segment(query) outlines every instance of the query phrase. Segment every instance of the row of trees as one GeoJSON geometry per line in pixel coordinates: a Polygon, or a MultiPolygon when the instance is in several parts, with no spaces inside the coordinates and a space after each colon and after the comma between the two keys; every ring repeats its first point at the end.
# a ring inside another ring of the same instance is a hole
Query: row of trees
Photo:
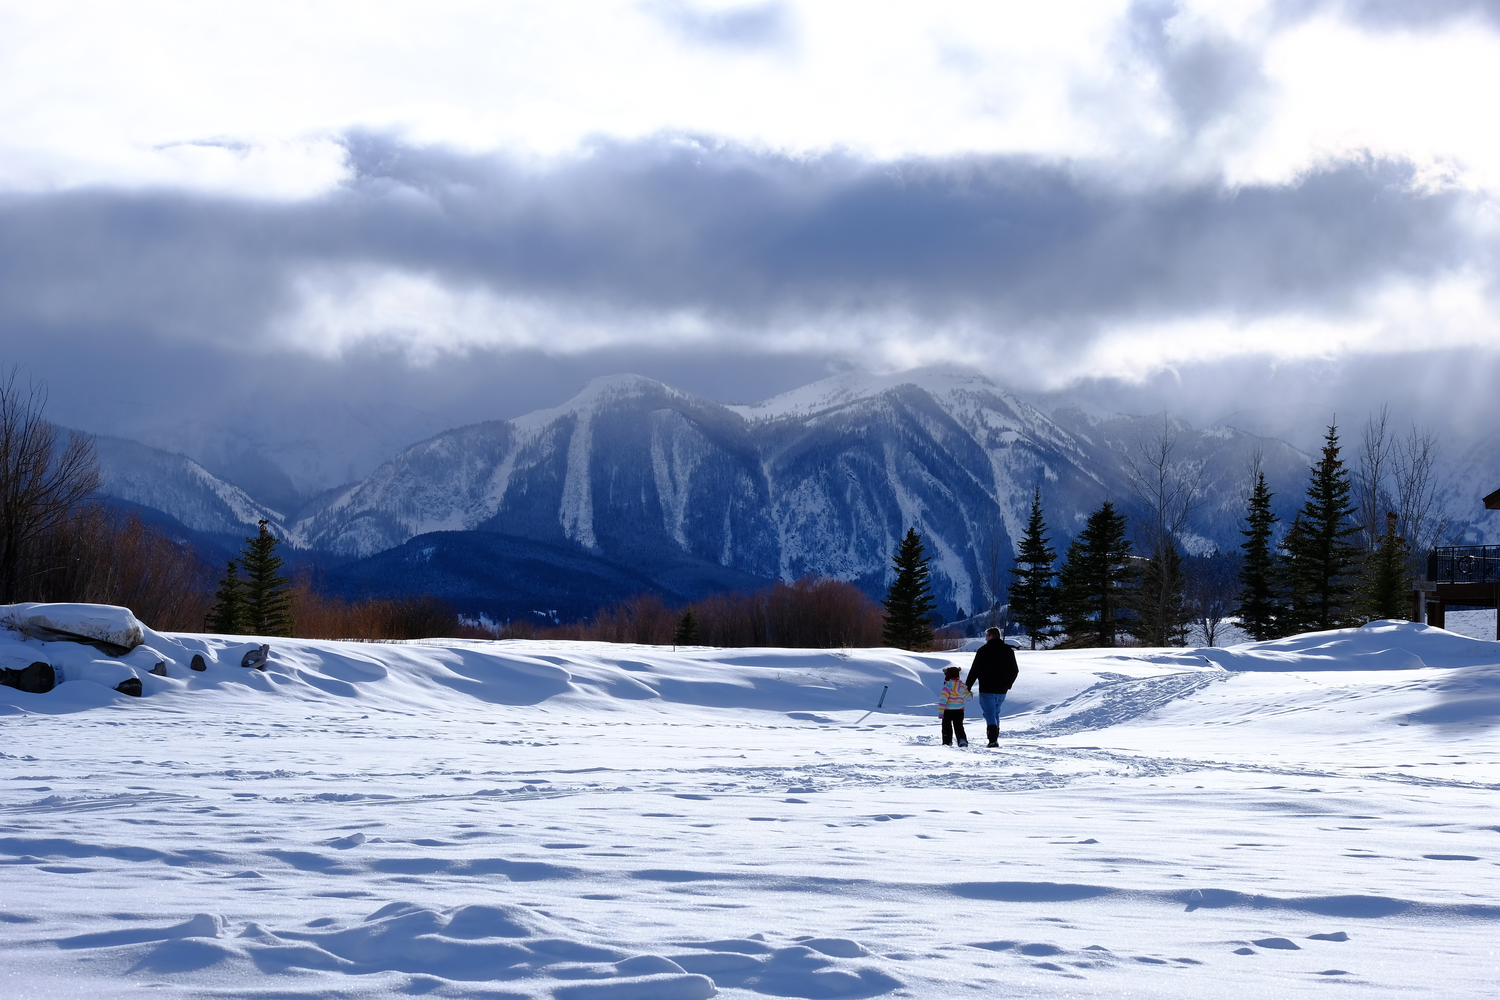
{"type": "Polygon", "coordinates": [[[1384,410],[1367,425],[1358,471],[1353,476],[1343,461],[1336,425],[1329,427],[1300,509],[1280,538],[1266,477],[1256,462],[1233,590],[1221,571],[1225,560],[1201,561],[1197,581],[1189,580],[1176,539],[1198,502],[1201,467],[1173,462],[1170,427],[1131,464],[1136,497],[1145,513],[1138,530],[1149,552],[1142,557],[1133,553],[1128,520],[1112,501],[1104,502],[1069,545],[1062,567],[1054,569],[1057,552],[1050,546],[1039,488],[1018,551],[1009,592],[1011,617],[1035,645],[1059,638],[1069,646],[1115,646],[1125,635],[1151,646],[1182,645],[1192,623],[1199,623],[1211,644],[1220,621],[1234,614],[1250,637],[1261,640],[1302,632],[1337,628],[1408,615],[1415,561],[1441,533],[1433,468],[1437,448],[1430,433],[1416,431],[1392,444],[1384,410]],[[1380,521],[1383,531],[1373,527],[1377,511],[1393,506],[1380,521]]]}
{"type": "Polygon", "coordinates": [[[1009,593],[1011,618],[1035,646],[1063,635],[1071,646],[1115,646],[1125,634],[1149,642],[1161,633],[1166,641],[1151,644],[1169,645],[1186,629],[1186,615],[1181,612],[1181,561],[1173,546],[1165,548],[1162,559],[1149,561],[1144,575],[1131,551],[1126,517],[1108,500],[1087,519],[1084,529],[1070,543],[1063,567],[1054,570],[1056,551],[1050,546],[1038,489],[1020,547],[1009,593]],[[1165,588],[1167,601],[1156,600],[1165,588]]]}
{"type": "MultiPolygon", "coordinates": [[[[1304,502],[1278,545],[1273,541],[1277,518],[1271,508],[1272,497],[1263,473],[1258,472],[1248,505],[1239,611],[1240,626],[1254,639],[1260,640],[1298,633],[1358,625],[1369,620],[1407,617],[1411,609],[1412,552],[1404,536],[1398,534],[1399,512],[1387,511],[1383,534],[1361,518],[1355,483],[1341,459],[1336,427],[1329,428],[1318,464],[1314,466],[1304,502]]],[[[1372,519],[1376,507],[1367,498],[1376,492],[1366,487],[1365,512],[1372,519]]],[[[1362,464],[1367,470],[1370,453],[1367,448],[1362,464]]]]}

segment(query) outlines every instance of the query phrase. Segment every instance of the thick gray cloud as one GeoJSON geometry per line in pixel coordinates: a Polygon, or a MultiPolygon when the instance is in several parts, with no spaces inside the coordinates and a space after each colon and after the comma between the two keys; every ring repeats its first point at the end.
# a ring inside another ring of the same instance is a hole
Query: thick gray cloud
{"type": "Polygon", "coordinates": [[[1416,193],[1404,166],[1367,162],[1316,174],[1293,186],[1229,191],[1215,185],[1131,193],[1064,166],[1009,156],[872,166],[836,157],[802,161],[670,142],[602,146],[590,157],[544,175],[523,173],[501,161],[405,147],[368,135],[350,142],[356,183],[328,209],[360,249],[401,267],[440,267],[450,275],[512,291],[598,298],[612,304],[664,308],[692,307],[753,323],[784,311],[899,306],[933,316],[978,310],[1000,323],[1057,326],[1225,307],[1253,312],[1289,307],[1338,306],[1373,282],[1396,274],[1425,275],[1467,259],[1474,251],[1455,218],[1457,197],[1416,193]],[[398,192],[420,192],[423,202],[393,197],[398,192]]]}
{"type": "Polygon", "coordinates": [[[175,194],[90,191],[8,196],[0,204],[0,315],[12,330],[108,329],[152,339],[254,342],[274,318],[293,308],[294,281],[311,270],[365,265],[425,275],[456,287],[481,287],[502,295],[638,310],[692,309],[746,329],[786,319],[903,308],[934,320],[975,316],[994,328],[1087,338],[1104,323],[1172,318],[1215,309],[1251,316],[1291,309],[1338,311],[1380,283],[1397,277],[1426,278],[1488,254],[1469,234],[1464,195],[1423,193],[1401,164],[1366,162],[1324,170],[1290,186],[1228,190],[1214,184],[1132,192],[1063,165],[995,156],[874,166],[837,157],[797,160],[673,141],[601,145],[586,157],[542,172],[498,158],[407,146],[379,135],[350,138],[351,182],[326,198],[279,204],[175,194]]]}

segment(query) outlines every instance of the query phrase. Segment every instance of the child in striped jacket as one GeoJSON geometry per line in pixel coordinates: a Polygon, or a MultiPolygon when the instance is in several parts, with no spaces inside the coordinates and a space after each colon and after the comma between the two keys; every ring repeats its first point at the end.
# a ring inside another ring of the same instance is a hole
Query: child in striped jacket
{"type": "Polygon", "coordinates": [[[951,745],[956,734],[958,747],[968,747],[968,742],[964,726],[964,705],[973,695],[960,679],[961,670],[956,666],[949,666],[944,671],[944,680],[939,699],[939,712],[941,721],[943,746],[951,745]]]}

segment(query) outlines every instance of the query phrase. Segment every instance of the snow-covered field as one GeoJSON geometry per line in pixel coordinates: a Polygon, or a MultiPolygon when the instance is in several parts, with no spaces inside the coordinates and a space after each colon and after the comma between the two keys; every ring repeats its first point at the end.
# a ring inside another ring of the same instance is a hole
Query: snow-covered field
{"type": "MultiPolygon", "coordinates": [[[[121,658],[145,683],[139,700],[81,678],[40,696],[0,688],[0,991],[7,997],[171,996],[317,998],[409,995],[614,1000],[722,997],[1025,997],[1492,996],[1500,979],[1499,643],[1401,623],[1224,649],[1023,652],[999,750],[942,748],[933,704],[942,667],[970,653],[683,649],[560,642],[428,642],[395,646],[274,639],[267,672],[239,667],[246,640],[148,633],[146,645],[121,658]]],[[[6,663],[49,658],[68,677],[107,676],[109,658],[89,647],[0,635],[6,663]]]]}

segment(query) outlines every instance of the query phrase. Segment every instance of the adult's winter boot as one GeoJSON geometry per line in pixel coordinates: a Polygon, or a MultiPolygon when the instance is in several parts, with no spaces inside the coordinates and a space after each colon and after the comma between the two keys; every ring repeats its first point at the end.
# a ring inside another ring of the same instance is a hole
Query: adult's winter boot
{"type": "Polygon", "coordinates": [[[985,727],[988,741],[987,746],[991,748],[998,747],[999,726],[995,725],[985,727]]]}

